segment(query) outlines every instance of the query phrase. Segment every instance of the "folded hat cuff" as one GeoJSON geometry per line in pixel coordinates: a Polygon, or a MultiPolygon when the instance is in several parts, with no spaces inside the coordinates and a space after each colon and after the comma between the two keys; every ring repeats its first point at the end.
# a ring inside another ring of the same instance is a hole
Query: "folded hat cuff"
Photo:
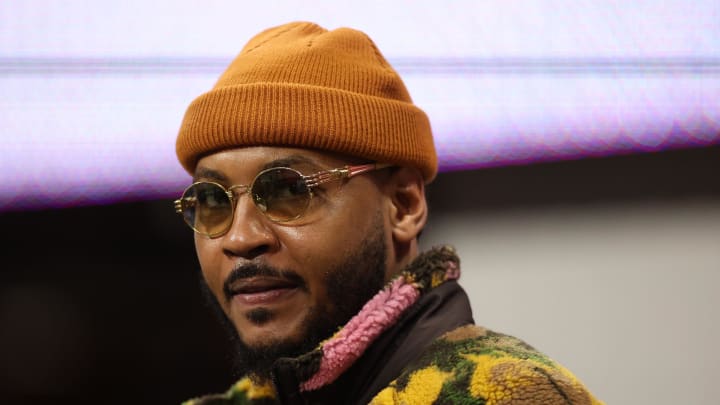
{"type": "Polygon", "coordinates": [[[192,174],[199,158],[209,153],[229,148],[253,146],[275,146],[296,147],[336,152],[377,161],[418,168],[426,182],[430,182],[437,173],[437,161],[428,118],[424,112],[411,103],[331,88],[301,84],[261,82],[226,86],[209,91],[193,101],[186,112],[176,143],[177,155],[184,168],[192,174]]]}

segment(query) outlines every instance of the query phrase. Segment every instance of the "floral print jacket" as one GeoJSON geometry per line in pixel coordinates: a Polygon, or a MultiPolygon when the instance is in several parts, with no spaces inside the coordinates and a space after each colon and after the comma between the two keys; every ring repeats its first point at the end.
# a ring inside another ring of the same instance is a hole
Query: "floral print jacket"
{"type": "Polygon", "coordinates": [[[264,404],[367,404],[380,405],[403,404],[562,404],[585,405],[601,404],[569,371],[517,338],[490,331],[474,324],[467,295],[456,281],[460,274],[459,260],[453,248],[443,245],[422,254],[363,307],[360,312],[331,337],[324,341],[314,350],[300,357],[279,359],[274,365],[272,381],[259,381],[251,376],[243,377],[226,392],[186,401],[185,405],[264,404]]]}

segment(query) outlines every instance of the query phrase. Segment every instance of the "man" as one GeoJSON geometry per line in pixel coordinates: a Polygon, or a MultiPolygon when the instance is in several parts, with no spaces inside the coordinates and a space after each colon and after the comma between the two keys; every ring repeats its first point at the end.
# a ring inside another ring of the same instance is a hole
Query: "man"
{"type": "Polygon", "coordinates": [[[175,207],[193,229],[204,287],[233,336],[237,347],[237,366],[242,378],[225,393],[191,400],[190,404],[239,404],[243,403],[324,404],[537,403],[590,404],[596,401],[569,372],[519,340],[474,325],[467,296],[457,282],[460,262],[452,248],[440,247],[420,254],[417,239],[428,217],[423,187],[437,175],[437,161],[428,118],[413,104],[401,80],[366,34],[346,28],[328,31],[312,23],[293,23],[265,30],[248,43],[210,91],[197,98],[188,108],[177,141],[177,154],[182,165],[195,178],[175,207]]]}

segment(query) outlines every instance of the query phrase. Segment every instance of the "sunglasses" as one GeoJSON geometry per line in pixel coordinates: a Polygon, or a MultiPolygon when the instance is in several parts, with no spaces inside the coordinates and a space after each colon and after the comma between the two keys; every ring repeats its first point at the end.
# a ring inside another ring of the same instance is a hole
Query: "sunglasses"
{"type": "Polygon", "coordinates": [[[182,197],[174,202],[175,211],[183,216],[184,221],[197,233],[212,238],[218,237],[226,233],[232,225],[236,203],[242,194],[248,193],[255,206],[271,221],[281,223],[292,221],[301,217],[307,209],[313,196],[313,188],[334,180],[348,179],[360,174],[389,167],[391,164],[372,164],[350,166],[322,171],[306,176],[294,169],[286,167],[269,168],[258,173],[250,185],[234,185],[227,188],[215,182],[194,182],[183,192],[182,197]]]}

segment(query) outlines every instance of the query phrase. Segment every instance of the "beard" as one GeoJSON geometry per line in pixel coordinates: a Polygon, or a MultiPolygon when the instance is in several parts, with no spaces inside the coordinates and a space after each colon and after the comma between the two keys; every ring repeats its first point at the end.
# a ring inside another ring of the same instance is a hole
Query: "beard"
{"type": "MultiPolygon", "coordinates": [[[[263,345],[249,346],[242,339],[235,326],[223,310],[200,273],[200,286],[207,305],[219,320],[229,337],[233,347],[233,373],[236,378],[247,375],[260,380],[269,380],[273,364],[279,358],[299,356],[316,348],[320,342],[332,336],[340,327],[348,322],[361,308],[368,301],[385,286],[385,263],[387,255],[383,229],[382,218],[378,215],[368,237],[364,239],[358,249],[345,258],[342,263],[330,269],[314,269],[325,275],[324,284],[329,304],[321,308],[315,307],[310,308],[301,324],[300,339],[286,340],[270,340],[263,345]]],[[[233,270],[225,283],[225,292],[227,297],[229,285],[237,279],[257,275],[278,275],[296,281],[301,289],[307,290],[304,280],[292,270],[282,270],[259,264],[248,264],[233,270]]],[[[246,314],[249,320],[258,324],[264,323],[272,318],[272,313],[266,309],[260,308],[246,314]]]]}

